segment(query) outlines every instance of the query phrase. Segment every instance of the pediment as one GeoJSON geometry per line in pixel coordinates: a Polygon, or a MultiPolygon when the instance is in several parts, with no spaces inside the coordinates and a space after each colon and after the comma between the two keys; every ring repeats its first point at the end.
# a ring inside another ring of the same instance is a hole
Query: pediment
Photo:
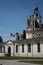
{"type": "Polygon", "coordinates": [[[6,44],[11,45],[14,43],[10,40],[6,42],[6,44]]]}

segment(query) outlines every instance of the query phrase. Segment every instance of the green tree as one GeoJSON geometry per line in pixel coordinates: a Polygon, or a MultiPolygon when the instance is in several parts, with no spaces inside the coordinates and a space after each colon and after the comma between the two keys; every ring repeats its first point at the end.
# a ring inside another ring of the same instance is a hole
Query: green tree
{"type": "Polygon", "coordinates": [[[3,41],[2,37],[0,35],[0,43],[4,42],[3,41]]]}

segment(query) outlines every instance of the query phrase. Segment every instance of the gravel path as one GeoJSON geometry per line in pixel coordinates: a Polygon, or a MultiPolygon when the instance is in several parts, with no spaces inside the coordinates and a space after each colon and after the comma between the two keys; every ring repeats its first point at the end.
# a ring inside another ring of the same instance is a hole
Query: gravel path
{"type": "Polygon", "coordinates": [[[2,64],[3,65],[40,65],[38,64],[33,64],[29,63],[17,62],[17,60],[0,60],[0,65],[2,64]]]}

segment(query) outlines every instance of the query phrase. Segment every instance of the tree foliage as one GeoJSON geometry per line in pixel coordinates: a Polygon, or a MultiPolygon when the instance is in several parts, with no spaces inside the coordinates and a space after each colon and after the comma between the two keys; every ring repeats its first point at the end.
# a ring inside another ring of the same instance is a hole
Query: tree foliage
{"type": "Polygon", "coordinates": [[[2,37],[0,35],[0,43],[4,42],[3,41],[2,37]]]}

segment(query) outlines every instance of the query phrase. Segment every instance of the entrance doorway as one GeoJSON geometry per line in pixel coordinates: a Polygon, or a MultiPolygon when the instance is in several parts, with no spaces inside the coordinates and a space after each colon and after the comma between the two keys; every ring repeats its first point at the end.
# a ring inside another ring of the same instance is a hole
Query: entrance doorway
{"type": "Polygon", "coordinates": [[[9,45],[8,50],[8,55],[11,56],[11,47],[9,45]]]}

